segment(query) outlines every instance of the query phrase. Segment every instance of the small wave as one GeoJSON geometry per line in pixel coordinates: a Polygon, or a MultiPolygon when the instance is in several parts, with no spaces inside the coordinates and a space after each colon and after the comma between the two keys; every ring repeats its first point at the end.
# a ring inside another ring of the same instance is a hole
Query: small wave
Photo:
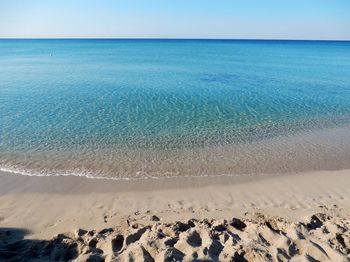
{"type": "Polygon", "coordinates": [[[260,176],[271,176],[282,175],[280,174],[271,174],[263,173],[259,174],[255,173],[247,174],[224,174],[210,175],[206,174],[200,175],[179,175],[161,176],[157,177],[148,175],[143,177],[111,177],[97,176],[93,174],[86,172],[75,172],[77,171],[60,173],[40,172],[30,171],[15,167],[0,167],[0,172],[11,173],[25,176],[40,177],[52,177],[69,176],[84,177],[90,179],[108,180],[125,181],[131,181],[148,180],[152,179],[156,180],[165,179],[201,179],[205,178],[228,177],[251,177],[259,175],[260,176]]]}

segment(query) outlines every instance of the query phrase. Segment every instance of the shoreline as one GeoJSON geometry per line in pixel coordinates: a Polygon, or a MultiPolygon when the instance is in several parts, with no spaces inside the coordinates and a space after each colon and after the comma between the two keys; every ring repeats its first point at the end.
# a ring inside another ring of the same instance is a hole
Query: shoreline
{"type": "Polygon", "coordinates": [[[195,176],[151,177],[130,179],[107,177],[93,177],[82,175],[29,175],[16,172],[0,170],[0,178],[2,182],[0,185],[0,196],[9,193],[44,193],[67,194],[108,193],[131,192],[137,191],[143,192],[169,190],[180,190],[186,188],[201,188],[221,186],[225,187],[236,186],[262,181],[277,180],[286,180],[299,181],[306,177],[321,175],[322,177],[330,175],[342,176],[348,173],[350,177],[350,169],[341,169],[339,170],[330,170],[298,172],[291,173],[233,174],[195,176]]]}
{"type": "Polygon", "coordinates": [[[7,155],[1,155],[0,172],[16,173],[31,176],[73,176],[122,181],[136,181],[140,179],[181,179],[185,177],[190,180],[194,177],[199,178],[213,178],[213,183],[216,178],[223,176],[255,176],[263,174],[267,176],[278,174],[303,173],[316,171],[350,169],[350,140],[349,125],[336,127],[316,130],[311,132],[307,131],[283,136],[263,139],[235,145],[220,145],[211,147],[177,150],[169,152],[160,150],[131,150],[111,152],[103,150],[84,154],[75,151],[69,152],[52,151],[32,153],[19,152],[7,155]]]}
{"type": "MultiPolygon", "coordinates": [[[[147,191],[168,189],[191,188],[197,188],[211,186],[230,185],[246,183],[259,180],[272,179],[278,177],[301,175],[302,173],[266,174],[232,174],[214,175],[192,176],[149,177],[143,178],[125,178],[99,177],[80,175],[29,175],[18,172],[4,171],[0,169],[0,176],[3,183],[9,185],[8,187],[0,185],[0,194],[19,191],[16,193],[56,193],[60,194],[65,193],[84,194],[92,190],[96,193],[101,192],[108,192],[110,193],[124,191],[122,192],[133,191],[147,191]],[[77,187],[70,189],[67,184],[76,183],[77,187]]],[[[305,172],[306,173],[318,173],[323,171],[305,172]]],[[[335,172],[337,171],[329,170],[327,172],[335,172]]]]}
{"type": "MultiPolygon", "coordinates": [[[[116,212],[123,216],[141,212],[170,213],[169,206],[175,207],[186,212],[191,216],[195,209],[201,210],[205,213],[221,213],[217,209],[227,210],[219,215],[224,217],[226,211],[232,211],[241,214],[248,210],[263,209],[271,209],[282,210],[283,215],[289,218],[288,210],[293,210],[307,211],[314,210],[323,205],[337,205],[350,209],[350,189],[346,186],[350,184],[350,170],[341,170],[337,171],[323,171],[278,175],[257,175],[232,177],[224,176],[218,177],[196,178],[151,179],[132,181],[124,181],[97,179],[90,179],[85,177],[65,176],[39,177],[0,172],[0,178],[2,182],[0,186],[1,213],[4,218],[0,220],[0,226],[26,226],[24,222],[27,218],[23,216],[19,218],[7,220],[6,217],[15,211],[20,213],[24,209],[39,213],[48,208],[60,214],[65,214],[66,210],[90,211],[90,207],[95,209],[100,214],[92,219],[98,220],[106,214],[116,212]],[[6,206],[10,204],[17,210],[7,210],[6,206]],[[78,205],[83,204],[84,208],[78,205]]],[[[49,224],[58,218],[41,216],[35,220],[42,222],[47,220],[49,224]]],[[[86,226],[95,227],[94,221],[90,221],[86,226]]],[[[50,231],[54,232],[55,226],[53,226],[50,231]]],[[[66,227],[67,232],[73,228],[66,227]]],[[[60,223],[60,228],[66,223],[60,223]]],[[[32,230],[35,236],[36,230],[32,230]]],[[[169,214],[170,218],[174,214],[169,214]]],[[[72,218],[68,216],[68,220],[72,218]]]]}

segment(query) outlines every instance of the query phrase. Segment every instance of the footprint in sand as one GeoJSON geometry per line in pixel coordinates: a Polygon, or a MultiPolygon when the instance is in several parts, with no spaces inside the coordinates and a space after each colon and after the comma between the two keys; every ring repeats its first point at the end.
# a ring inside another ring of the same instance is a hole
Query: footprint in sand
{"type": "Polygon", "coordinates": [[[187,243],[193,247],[200,247],[202,244],[202,239],[198,232],[197,231],[193,231],[189,236],[187,239],[187,243]]]}
{"type": "Polygon", "coordinates": [[[123,235],[118,235],[113,239],[112,240],[112,250],[114,253],[118,253],[123,247],[124,242],[124,238],[123,235]]]}

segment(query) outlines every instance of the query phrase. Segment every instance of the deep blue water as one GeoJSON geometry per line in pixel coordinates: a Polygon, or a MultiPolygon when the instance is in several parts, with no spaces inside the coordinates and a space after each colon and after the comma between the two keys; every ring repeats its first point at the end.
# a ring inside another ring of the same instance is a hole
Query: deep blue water
{"type": "MultiPolygon", "coordinates": [[[[149,173],[164,172],[164,168],[157,169],[166,160],[169,171],[180,175],[191,166],[199,165],[198,161],[184,164],[184,160],[196,159],[198,151],[238,146],[268,139],[280,139],[300,133],[346,126],[350,121],[350,42],[291,41],[167,40],[0,40],[0,163],[3,167],[21,170],[54,173],[84,172],[106,176],[127,177],[138,171],[149,173]],[[165,160],[160,156],[167,156],[165,160]]],[[[229,159],[217,153],[204,162],[210,166],[210,158],[229,159]]],[[[241,173],[230,165],[229,173],[241,173]]],[[[198,171],[194,169],[192,174],[206,173],[204,168],[198,171]]],[[[233,154],[245,156],[237,149],[233,154]]],[[[250,173],[248,166],[244,171],[250,173]]]]}

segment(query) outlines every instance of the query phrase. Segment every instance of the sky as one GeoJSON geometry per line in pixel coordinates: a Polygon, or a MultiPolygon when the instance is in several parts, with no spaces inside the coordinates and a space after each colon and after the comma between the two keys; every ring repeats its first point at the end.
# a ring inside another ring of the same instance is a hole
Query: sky
{"type": "Polygon", "coordinates": [[[162,38],[217,38],[240,39],[323,39],[350,40],[350,0],[0,0],[0,38],[162,38]]]}

